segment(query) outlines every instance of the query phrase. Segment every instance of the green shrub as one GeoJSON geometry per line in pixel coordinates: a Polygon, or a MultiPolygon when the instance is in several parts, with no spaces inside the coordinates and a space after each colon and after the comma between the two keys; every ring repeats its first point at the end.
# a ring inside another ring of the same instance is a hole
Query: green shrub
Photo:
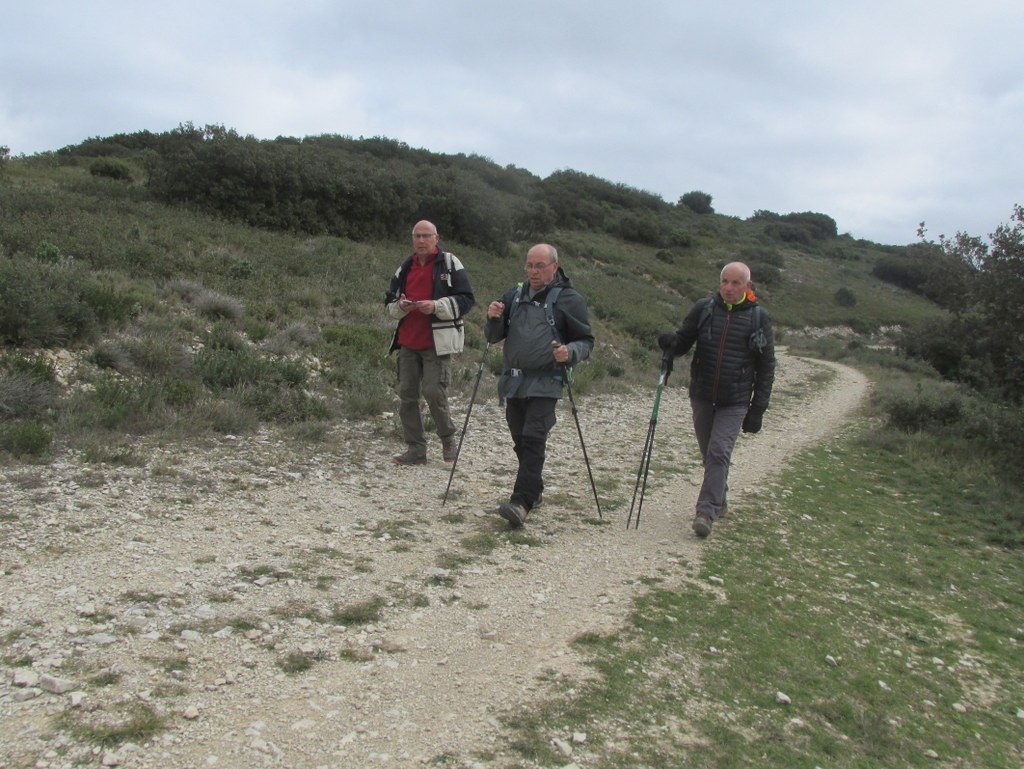
{"type": "Polygon", "coordinates": [[[107,158],[99,158],[90,164],[89,171],[91,175],[129,182],[134,180],[132,170],[128,164],[119,160],[107,158]]]}
{"type": "Polygon", "coordinates": [[[755,264],[770,265],[781,269],[785,267],[785,256],[775,248],[765,247],[749,247],[740,250],[739,260],[745,262],[749,266],[755,264]]]}
{"type": "Polygon", "coordinates": [[[129,373],[132,367],[131,356],[125,344],[121,340],[107,340],[99,341],[90,354],[89,359],[93,364],[102,369],[110,369],[123,374],[129,373]]]}
{"type": "Polygon", "coordinates": [[[179,342],[167,334],[148,334],[141,337],[132,339],[127,342],[128,352],[135,370],[154,377],[177,376],[187,373],[191,368],[192,356],[179,342]]]}
{"type": "Polygon", "coordinates": [[[679,229],[673,229],[669,232],[668,239],[668,246],[679,248],[690,248],[693,244],[693,238],[690,233],[679,229]]]}
{"type": "Polygon", "coordinates": [[[81,297],[82,287],[90,282],[83,268],[69,262],[54,263],[0,258],[0,344],[7,343],[19,346],[46,347],[63,346],[92,336],[97,328],[97,316],[81,297]]]}
{"type": "Polygon", "coordinates": [[[229,277],[238,280],[244,280],[253,276],[255,269],[252,263],[248,260],[242,259],[234,263],[229,267],[228,272],[229,277]]]}
{"type": "Polygon", "coordinates": [[[56,262],[60,261],[62,254],[61,249],[56,245],[46,241],[39,243],[36,249],[35,254],[36,259],[45,262],[56,262]]]}
{"type": "Polygon", "coordinates": [[[952,386],[928,380],[914,384],[913,389],[893,388],[881,393],[877,397],[887,417],[888,425],[896,429],[908,432],[935,431],[940,428],[949,426],[959,421],[964,413],[963,396],[952,386]]]}
{"type": "Polygon", "coordinates": [[[203,337],[204,348],[234,351],[244,351],[250,349],[250,345],[240,333],[230,323],[219,321],[212,325],[203,337]]]}
{"type": "Polygon", "coordinates": [[[300,389],[294,388],[283,388],[267,383],[240,387],[236,395],[242,405],[254,412],[260,419],[284,424],[327,419],[331,415],[329,409],[324,401],[300,389]]]}
{"type": "Polygon", "coordinates": [[[781,283],[782,277],[781,271],[773,265],[760,263],[748,264],[750,268],[752,280],[755,284],[774,285],[781,283]]]}
{"type": "Polygon", "coordinates": [[[54,383],[56,379],[56,372],[53,365],[46,360],[42,355],[31,355],[27,356],[12,352],[0,352],[0,372],[17,373],[24,374],[41,383],[54,383]]]}
{"type": "Polygon", "coordinates": [[[260,424],[256,414],[242,405],[228,400],[216,400],[199,404],[196,411],[195,418],[200,421],[202,425],[219,434],[244,434],[253,432],[260,424]]]}
{"type": "Polygon", "coordinates": [[[44,381],[26,371],[0,369],[0,419],[13,419],[43,416],[57,405],[59,396],[56,384],[52,381],[44,381]]]}
{"type": "Polygon", "coordinates": [[[319,334],[305,323],[296,322],[289,324],[272,338],[266,345],[266,349],[280,355],[287,354],[301,348],[310,348],[319,338],[319,334]]]}
{"type": "Polygon", "coordinates": [[[195,358],[195,369],[202,382],[216,392],[237,387],[244,384],[253,384],[262,380],[266,372],[265,360],[254,351],[248,348],[234,349],[223,347],[207,347],[199,352],[195,358]]]}
{"type": "Polygon", "coordinates": [[[332,347],[346,359],[355,358],[365,359],[386,354],[390,333],[378,328],[365,325],[336,325],[323,328],[322,334],[324,341],[332,347]]]}
{"type": "Polygon", "coordinates": [[[46,453],[49,449],[52,442],[52,436],[49,430],[37,422],[30,420],[22,420],[0,425],[0,449],[20,458],[25,457],[37,457],[46,453]]]}
{"type": "Polygon", "coordinates": [[[244,305],[238,299],[212,291],[204,290],[195,298],[194,303],[196,309],[202,316],[213,319],[223,319],[237,321],[241,319],[244,314],[244,305]]]}
{"type": "Polygon", "coordinates": [[[842,307],[851,308],[857,305],[857,300],[855,294],[849,289],[845,287],[841,287],[835,292],[834,297],[836,304],[842,307]]]}
{"type": "Polygon", "coordinates": [[[350,365],[339,364],[327,370],[325,377],[326,381],[338,390],[342,409],[346,417],[357,419],[376,416],[391,409],[395,397],[392,385],[394,375],[387,375],[383,369],[371,368],[365,364],[356,362],[350,365]]]}
{"type": "Polygon", "coordinates": [[[713,214],[712,199],[712,195],[699,191],[692,191],[681,196],[678,202],[680,206],[684,206],[697,214],[713,214]]]}
{"type": "Polygon", "coordinates": [[[106,323],[126,320],[136,316],[141,312],[141,305],[140,296],[133,292],[121,290],[107,283],[95,280],[88,280],[81,287],[80,296],[84,304],[90,308],[99,322],[106,323]]]}

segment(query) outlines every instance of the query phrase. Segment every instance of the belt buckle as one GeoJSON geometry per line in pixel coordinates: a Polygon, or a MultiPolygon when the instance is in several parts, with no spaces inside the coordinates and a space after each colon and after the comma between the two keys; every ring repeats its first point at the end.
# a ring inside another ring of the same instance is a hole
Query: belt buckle
{"type": "Polygon", "coordinates": [[[522,375],[522,369],[515,368],[511,368],[509,373],[513,377],[518,377],[522,375]]]}

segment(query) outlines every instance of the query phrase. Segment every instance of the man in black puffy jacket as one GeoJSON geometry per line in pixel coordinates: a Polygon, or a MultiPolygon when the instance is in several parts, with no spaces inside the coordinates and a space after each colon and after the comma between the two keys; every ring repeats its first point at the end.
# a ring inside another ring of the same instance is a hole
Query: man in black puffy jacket
{"type": "Polygon", "coordinates": [[[697,301],[676,332],[662,333],[657,342],[666,354],[681,356],[696,346],[692,361],[689,391],[695,432],[704,464],[703,482],[697,498],[693,530],[702,539],[710,534],[713,523],[725,510],[728,475],[732,452],[739,432],[757,433],[761,429],[763,415],[768,406],[774,380],[775,358],[771,323],[766,310],[759,306],[752,290],[750,269],[742,262],[732,262],[722,269],[719,292],[713,297],[697,301]]]}

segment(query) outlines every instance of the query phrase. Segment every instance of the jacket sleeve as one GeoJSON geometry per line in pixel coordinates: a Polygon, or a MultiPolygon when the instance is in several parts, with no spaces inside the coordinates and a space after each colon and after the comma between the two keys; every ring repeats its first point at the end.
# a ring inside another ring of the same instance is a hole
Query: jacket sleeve
{"type": "Polygon", "coordinates": [[[389,285],[384,297],[385,309],[388,315],[393,319],[400,320],[408,314],[408,311],[399,307],[398,300],[402,291],[402,281],[401,277],[404,261],[396,270],[390,281],[389,285]]]}
{"type": "Polygon", "coordinates": [[[505,307],[502,317],[494,318],[486,317],[484,331],[487,342],[492,343],[496,343],[506,338],[512,304],[515,294],[515,289],[510,289],[502,296],[501,300],[505,307]]]}
{"type": "Polygon", "coordinates": [[[570,354],[569,365],[573,366],[589,357],[596,342],[589,321],[587,304],[581,294],[573,290],[567,290],[559,299],[555,306],[560,318],[558,324],[563,342],[569,348],[570,354]]]}
{"type": "Polygon", "coordinates": [[[676,332],[676,347],[673,351],[673,356],[681,356],[686,354],[691,348],[696,341],[699,330],[699,321],[704,308],[704,301],[697,301],[685,317],[676,332]]]}
{"type": "Polygon", "coordinates": [[[476,302],[467,273],[460,260],[455,255],[451,255],[451,288],[447,291],[445,296],[435,298],[435,306],[434,315],[441,320],[454,320],[467,314],[476,302]]]}

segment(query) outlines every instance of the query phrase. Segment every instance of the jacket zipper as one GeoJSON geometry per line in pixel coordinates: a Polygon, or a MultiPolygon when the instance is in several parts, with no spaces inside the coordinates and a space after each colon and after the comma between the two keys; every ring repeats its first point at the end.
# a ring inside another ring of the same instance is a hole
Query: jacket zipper
{"type": "MultiPolygon", "coordinates": [[[[721,366],[724,355],[732,313],[727,311],[725,324],[721,336],[720,344],[716,361],[716,365],[712,391],[712,403],[717,405],[718,395],[718,388],[720,377],[721,366]]],[[[713,315],[709,322],[713,323],[713,315]]]]}

